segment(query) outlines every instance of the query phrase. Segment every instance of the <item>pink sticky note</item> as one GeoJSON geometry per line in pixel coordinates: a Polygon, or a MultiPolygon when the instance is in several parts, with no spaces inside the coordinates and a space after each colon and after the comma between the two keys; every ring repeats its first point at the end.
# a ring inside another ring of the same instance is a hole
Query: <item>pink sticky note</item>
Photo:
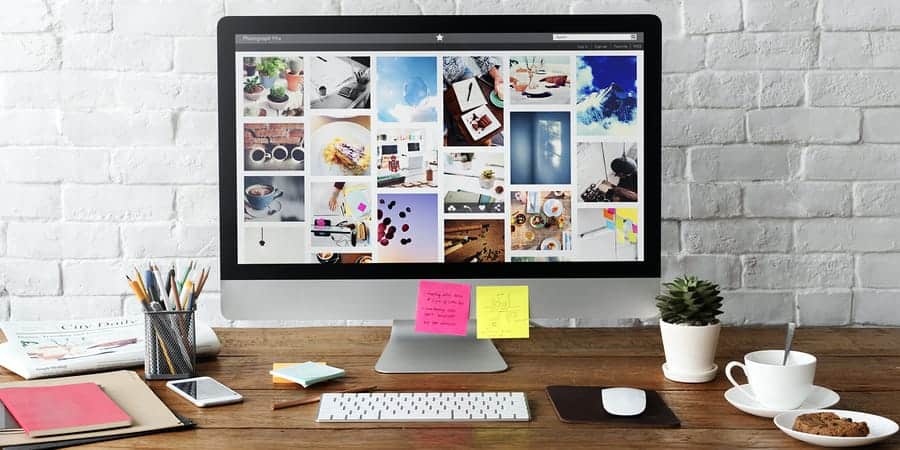
{"type": "Polygon", "coordinates": [[[471,293],[471,287],[466,284],[435,282],[430,281],[420,281],[418,292],[415,332],[455,335],[464,336],[467,332],[471,293]]]}
{"type": "Polygon", "coordinates": [[[367,208],[367,206],[365,203],[361,202],[360,202],[357,207],[357,209],[361,212],[365,212],[367,208]]]}

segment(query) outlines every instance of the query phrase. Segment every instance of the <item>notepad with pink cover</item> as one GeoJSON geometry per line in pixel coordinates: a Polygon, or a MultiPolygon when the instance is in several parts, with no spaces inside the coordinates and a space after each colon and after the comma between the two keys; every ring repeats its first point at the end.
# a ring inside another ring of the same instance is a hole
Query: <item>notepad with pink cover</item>
{"type": "Polygon", "coordinates": [[[126,413],[95,383],[79,383],[66,385],[31,387],[16,387],[0,389],[0,400],[11,414],[30,437],[50,436],[131,426],[131,417],[126,413]]]}

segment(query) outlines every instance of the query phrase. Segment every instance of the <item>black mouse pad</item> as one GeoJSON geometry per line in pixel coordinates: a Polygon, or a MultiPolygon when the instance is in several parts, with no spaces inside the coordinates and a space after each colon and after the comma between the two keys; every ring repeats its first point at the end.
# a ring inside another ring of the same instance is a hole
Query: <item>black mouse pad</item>
{"type": "Polygon", "coordinates": [[[554,385],[546,388],[549,397],[560,420],[565,423],[586,423],[606,425],[613,427],[628,427],[673,428],[680,427],[680,421],[667,405],[656,391],[646,390],[646,409],[642,414],[629,417],[615,416],[606,412],[602,404],[602,386],[570,386],[554,385]]]}

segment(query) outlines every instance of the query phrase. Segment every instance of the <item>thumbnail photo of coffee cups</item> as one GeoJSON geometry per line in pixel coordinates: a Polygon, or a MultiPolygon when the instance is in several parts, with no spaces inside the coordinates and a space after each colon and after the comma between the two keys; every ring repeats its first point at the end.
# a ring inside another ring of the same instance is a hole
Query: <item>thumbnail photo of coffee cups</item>
{"type": "Polygon", "coordinates": [[[392,193],[379,193],[377,203],[376,258],[379,262],[439,262],[438,211],[438,201],[437,194],[415,193],[396,194],[392,193]]]}
{"type": "Polygon", "coordinates": [[[315,109],[366,109],[370,107],[371,98],[370,67],[371,58],[367,56],[345,56],[321,55],[310,58],[311,63],[310,74],[310,90],[314,90],[310,95],[310,108],[315,109]]]}
{"type": "Polygon", "coordinates": [[[637,208],[578,208],[578,222],[575,232],[575,255],[577,259],[595,261],[620,260],[634,260],[639,258],[638,251],[638,243],[640,234],[637,208]]]}
{"type": "Polygon", "coordinates": [[[383,128],[376,134],[376,166],[378,187],[393,188],[437,188],[437,157],[436,126],[412,126],[398,128],[383,128]]]}
{"type": "Polygon", "coordinates": [[[571,65],[571,60],[570,56],[548,55],[521,55],[509,57],[510,67],[509,83],[510,89],[510,103],[517,105],[569,105],[571,101],[571,86],[572,82],[571,65]]]}
{"type": "Polygon", "coordinates": [[[520,111],[510,113],[510,145],[511,179],[512,184],[567,184],[571,183],[570,113],[566,111],[520,111]]]}
{"type": "Polygon", "coordinates": [[[572,249],[571,223],[572,215],[572,196],[570,191],[512,191],[511,196],[511,250],[518,250],[563,251],[572,249]]]}
{"type": "Polygon", "coordinates": [[[287,170],[304,171],[305,155],[303,148],[304,142],[304,128],[302,123],[285,123],[281,124],[265,123],[245,123],[244,128],[244,170],[250,171],[287,170]]]}
{"type": "Polygon", "coordinates": [[[372,228],[372,189],[369,183],[336,181],[334,182],[313,182],[310,186],[310,194],[307,198],[310,204],[311,220],[311,246],[319,248],[344,247],[363,248],[368,247],[371,241],[370,232],[372,228]]]}
{"type": "Polygon", "coordinates": [[[303,84],[304,76],[304,63],[302,57],[284,56],[246,56],[242,58],[243,64],[242,76],[240,80],[243,86],[243,111],[245,117],[294,117],[303,116],[304,92],[303,84]]]}
{"type": "Polygon", "coordinates": [[[298,224],[290,227],[258,226],[249,226],[243,228],[243,251],[240,255],[242,259],[241,263],[254,264],[275,264],[302,263],[306,262],[307,251],[304,236],[306,232],[305,224],[298,224]]]}
{"type": "Polygon", "coordinates": [[[638,145],[634,142],[597,142],[595,143],[579,143],[577,147],[578,187],[579,201],[591,203],[600,202],[638,202],[638,145]]]}
{"type": "Polygon", "coordinates": [[[339,117],[323,116],[314,116],[310,120],[311,139],[309,149],[309,169],[312,175],[319,176],[362,176],[370,174],[371,156],[370,116],[339,117]]]}
{"type": "Polygon", "coordinates": [[[502,65],[502,58],[495,56],[465,56],[456,55],[442,57],[442,68],[444,115],[444,146],[503,146],[503,107],[504,85],[502,65]]]}
{"type": "Polygon", "coordinates": [[[397,122],[407,123],[426,122],[436,122],[440,103],[437,86],[437,59],[433,57],[400,57],[387,56],[376,58],[376,85],[375,94],[377,106],[377,117],[379,121],[388,123],[397,122]]]}
{"type": "Polygon", "coordinates": [[[314,261],[320,264],[362,264],[373,263],[374,261],[370,253],[349,253],[327,252],[318,252],[313,255],[314,261]]]}
{"type": "Polygon", "coordinates": [[[304,222],[304,193],[305,189],[303,176],[244,176],[244,221],[249,222],[304,222]]]}
{"type": "Polygon", "coordinates": [[[503,213],[505,209],[504,200],[506,187],[504,154],[491,151],[479,152],[453,152],[444,154],[444,162],[442,182],[442,189],[444,193],[444,213],[503,213]]]}
{"type": "Polygon", "coordinates": [[[502,219],[475,219],[471,220],[444,220],[444,261],[454,263],[482,263],[505,262],[505,225],[502,219]]]}
{"type": "Polygon", "coordinates": [[[580,136],[636,136],[639,130],[638,123],[637,56],[578,56],[576,65],[577,75],[577,90],[575,112],[577,122],[576,133],[580,136]]]}

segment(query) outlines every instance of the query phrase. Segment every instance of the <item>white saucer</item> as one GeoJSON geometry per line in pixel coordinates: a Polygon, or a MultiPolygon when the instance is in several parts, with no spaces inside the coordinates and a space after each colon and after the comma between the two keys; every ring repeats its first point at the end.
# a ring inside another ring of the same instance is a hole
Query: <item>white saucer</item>
{"type": "MultiPolygon", "coordinates": [[[[761,417],[772,418],[781,413],[827,408],[834,405],[839,402],[840,396],[835,392],[827,388],[819,386],[814,386],[812,391],[808,398],[797,408],[790,410],[784,410],[768,408],[762,405],[754,399],[747,397],[738,387],[733,387],[725,392],[725,398],[731,405],[744,412],[753,415],[761,417]]],[[[743,384],[742,388],[752,393],[752,389],[749,384],[743,384]]]]}
{"type": "Polygon", "coordinates": [[[264,210],[259,210],[252,208],[246,201],[244,204],[244,209],[246,215],[253,219],[259,219],[263,218],[270,217],[280,212],[282,208],[282,203],[278,200],[273,200],[270,204],[268,208],[264,210]]]}
{"type": "Polygon", "coordinates": [[[775,425],[785,433],[798,440],[811,444],[826,447],[853,447],[869,445],[884,440],[897,433],[899,427],[897,423],[890,419],[872,414],[842,410],[816,410],[812,411],[792,411],[779,414],[774,418],[775,425]],[[796,417],[805,413],[817,413],[820,412],[831,412],[843,418],[849,418],[856,422],[861,421],[866,422],[869,429],[869,435],[864,437],[846,437],[824,436],[796,431],[792,429],[796,417]]]}
{"type": "Polygon", "coordinates": [[[698,373],[688,374],[674,372],[668,369],[667,363],[663,363],[662,370],[666,378],[673,381],[685,383],[703,383],[708,382],[715,378],[718,370],[718,367],[715,363],[711,368],[706,371],[698,373]]]}

